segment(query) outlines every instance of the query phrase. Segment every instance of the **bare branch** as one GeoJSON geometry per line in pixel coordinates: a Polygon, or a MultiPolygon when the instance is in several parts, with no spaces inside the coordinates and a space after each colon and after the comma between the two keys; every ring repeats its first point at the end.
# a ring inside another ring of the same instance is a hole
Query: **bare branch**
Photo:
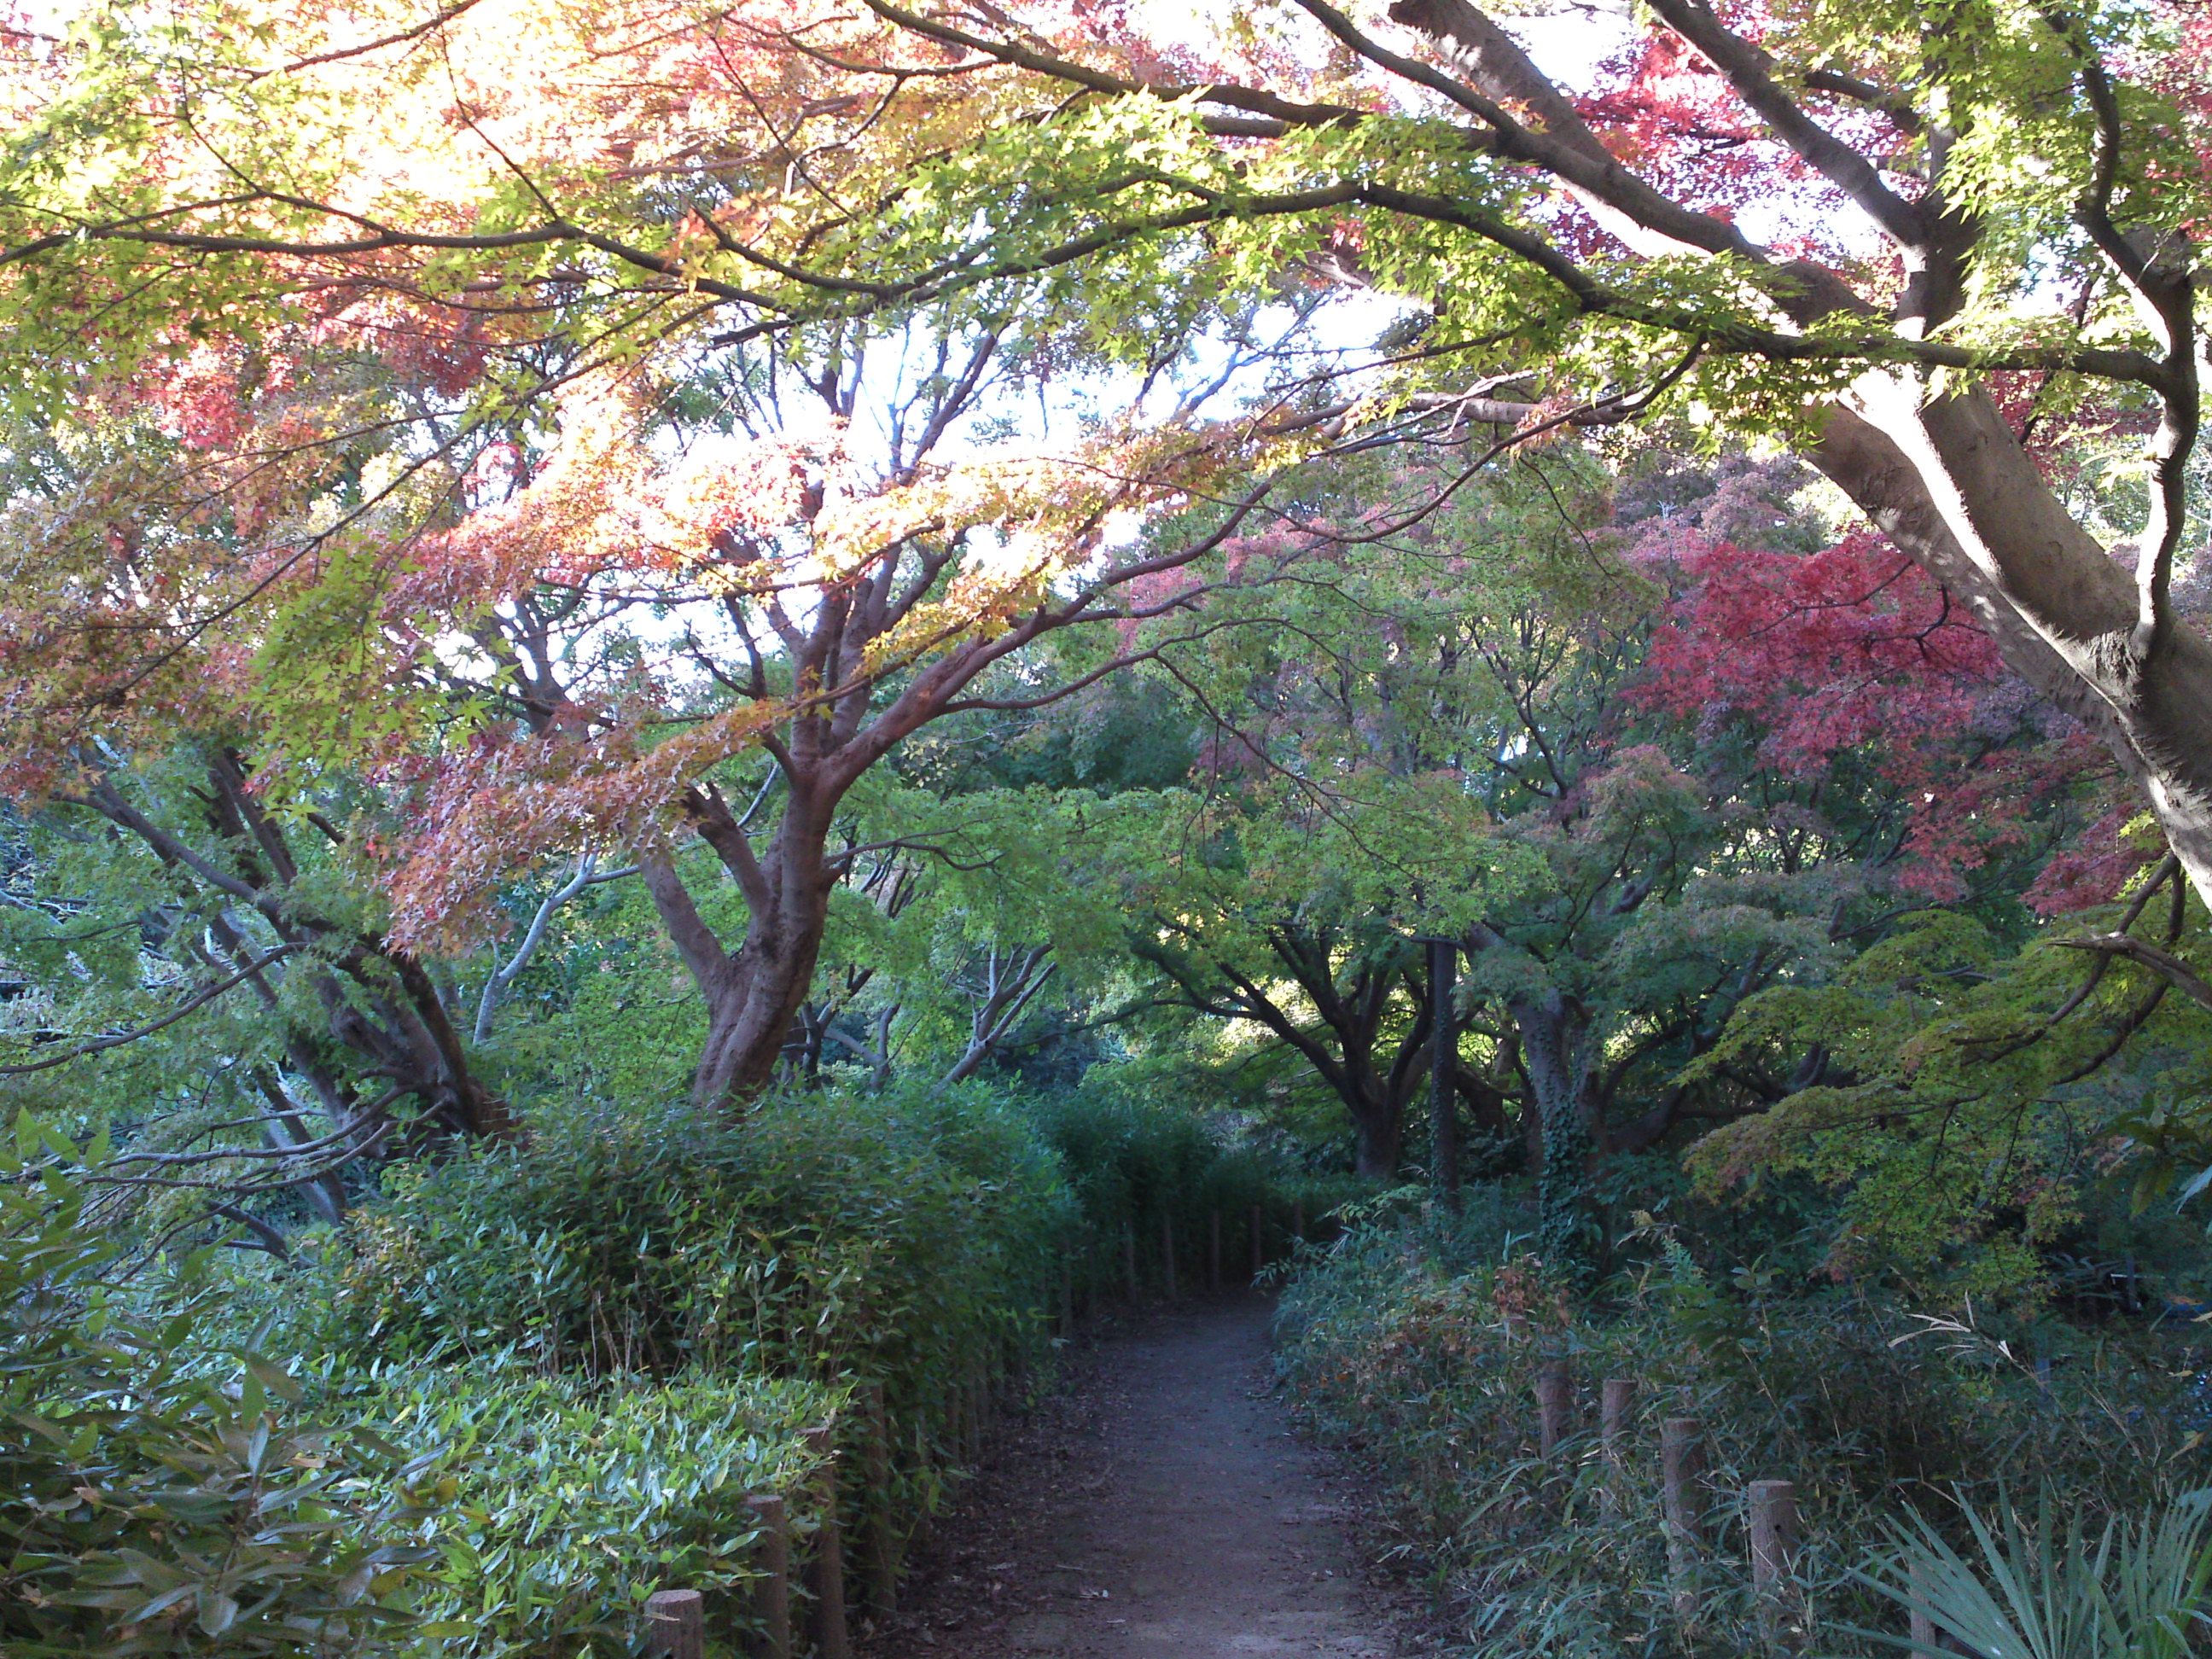
{"type": "Polygon", "coordinates": [[[124,1046],[177,1023],[233,988],[254,977],[271,963],[305,947],[296,945],[279,945],[235,973],[198,993],[177,1009],[143,1026],[77,1046],[62,1054],[29,1063],[0,1066],[0,1075],[22,1075],[52,1069],[88,1055],[124,1046]]]}

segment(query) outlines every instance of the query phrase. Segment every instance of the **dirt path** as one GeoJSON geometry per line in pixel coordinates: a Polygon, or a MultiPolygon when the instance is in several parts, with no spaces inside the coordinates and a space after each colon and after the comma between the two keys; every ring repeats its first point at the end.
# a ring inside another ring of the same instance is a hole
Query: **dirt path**
{"type": "Polygon", "coordinates": [[[1006,1436],[918,1569],[913,1607],[869,1648],[875,1659],[1396,1659],[1380,1593],[1357,1570],[1343,1530],[1348,1494],[1323,1457],[1291,1439],[1281,1403],[1267,1390],[1264,1304],[1250,1299],[1185,1305],[1103,1340],[1079,1360],[1070,1389],[1006,1436]]]}

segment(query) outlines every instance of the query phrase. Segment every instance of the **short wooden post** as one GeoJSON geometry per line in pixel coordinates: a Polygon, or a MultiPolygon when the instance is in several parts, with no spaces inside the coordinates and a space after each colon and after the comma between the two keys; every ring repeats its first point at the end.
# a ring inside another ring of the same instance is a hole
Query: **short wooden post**
{"type": "Polygon", "coordinates": [[[670,1659],[704,1659],[704,1621],[702,1594],[696,1589],[680,1589],[653,1592],[645,1603],[647,1652],[670,1659]]]}
{"type": "Polygon", "coordinates": [[[1536,1388],[1539,1413],[1540,1454],[1548,1458],[1571,1431],[1572,1404],[1572,1378],[1570,1363],[1562,1358],[1546,1362],[1539,1368],[1536,1388]]]}
{"type": "Polygon", "coordinates": [[[1662,1431],[1662,1501],[1668,1566],[1676,1617],[1687,1627],[1696,1625],[1699,1609],[1698,1573],[1702,1551],[1704,1516],[1704,1452],[1702,1424],[1698,1419],[1675,1418],[1665,1419],[1662,1431]]]}
{"type": "Polygon", "coordinates": [[[1222,1288],[1222,1236],[1220,1211],[1214,1209],[1209,1212],[1209,1226],[1207,1269],[1207,1288],[1210,1294],[1218,1295],[1222,1288]]]}
{"type": "Polygon", "coordinates": [[[867,1384],[868,1437],[865,1453],[868,1498],[868,1607],[872,1616],[885,1620],[896,1612],[897,1585],[897,1540],[890,1469],[890,1432],[882,1382],[877,1380],[867,1384]]]}
{"type": "Polygon", "coordinates": [[[1262,1205],[1255,1203],[1250,1207],[1249,1222],[1249,1250],[1251,1279],[1256,1285],[1265,1267],[1263,1228],[1264,1214],[1262,1205]]]}
{"type": "Polygon", "coordinates": [[[1624,1466],[1630,1420],[1633,1413],[1637,1385],[1632,1378],[1606,1378],[1601,1386],[1601,1443],[1606,1461],[1615,1468],[1624,1466]]]}
{"type": "Polygon", "coordinates": [[[818,1659],[849,1659],[849,1643],[846,1618],[842,1540],[839,1519],[834,1431],[827,1425],[805,1431],[811,1449],[823,1460],[815,1475],[814,1495],[818,1511],[811,1575],[813,1638],[818,1659]]]}
{"type": "Polygon", "coordinates": [[[1626,1378],[1607,1378],[1601,1386],[1600,1442],[1606,1477],[1601,1494],[1601,1507],[1609,1514],[1617,1510],[1623,1501],[1624,1477],[1637,1389],[1636,1381],[1626,1378]]]}
{"type": "Polygon", "coordinates": [[[1796,1613],[1795,1577],[1798,1548],[1798,1519],[1794,1482],[1770,1480],[1752,1482],[1748,1491],[1749,1525],[1753,1582],[1762,1633],[1769,1644],[1794,1650],[1802,1639],[1796,1613]]]}
{"type": "MultiPolygon", "coordinates": [[[[1909,1609],[1910,1640],[1922,1650],[1934,1650],[1939,1645],[1935,1625],[1931,1617],[1917,1606],[1909,1609]]],[[[1927,1604],[1932,1587],[1927,1569],[1923,1564],[1916,1561],[1909,1569],[1908,1592],[1913,1602],[1927,1604]]]]}
{"type": "Polygon", "coordinates": [[[1161,1242],[1163,1275],[1165,1299],[1172,1303],[1178,1298],[1175,1243],[1171,1218],[1164,1214],[1161,1224],[1161,1242]]]}
{"type": "Polygon", "coordinates": [[[764,1628],[760,1659],[793,1659],[789,1589],[789,1541],[785,1501],[781,1496],[765,1494],[749,1497],[747,1505],[753,1510],[761,1532],[756,1544],[757,1559],[763,1575],[756,1591],[756,1610],[764,1628]]]}
{"type": "Polygon", "coordinates": [[[1136,1253],[1133,1227],[1124,1226],[1122,1241],[1127,1299],[1133,1304],[1138,1301],[1139,1292],[1136,1253]]]}
{"type": "Polygon", "coordinates": [[[1060,1288],[1059,1333],[1062,1340],[1073,1340],[1076,1328],[1073,1278],[1072,1263],[1064,1260],[1060,1268],[1060,1288]]]}

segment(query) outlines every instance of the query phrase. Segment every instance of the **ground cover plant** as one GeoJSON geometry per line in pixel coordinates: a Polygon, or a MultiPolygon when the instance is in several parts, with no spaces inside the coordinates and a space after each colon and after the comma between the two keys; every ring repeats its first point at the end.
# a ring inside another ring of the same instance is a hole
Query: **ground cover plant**
{"type": "MultiPolygon", "coordinates": [[[[1944,1559],[1948,1606],[2005,1592],[1978,1527],[2007,1528],[2020,1510],[2060,1513],[2074,1535],[2137,1526],[2212,1480],[2199,1376],[2203,1338],[2185,1325],[2122,1319],[2093,1329],[1998,1315],[1979,1327],[1914,1316],[1913,1304],[1875,1284],[1803,1291],[1772,1270],[1709,1271],[1674,1237],[1601,1298],[1580,1297],[1530,1254],[1534,1207],[1492,1195],[1455,1218],[1401,1204],[1304,1258],[1288,1280],[1278,1319],[1285,1383],[1322,1437],[1351,1449],[1386,1483],[1387,1556],[1435,1589],[1455,1640],[1477,1654],[1756,1652],[1778,1639],[1752,1585],[1746,1492],[1754,1480],[1792,1480],[1806,1540],[1789,1615],[1795,1645],[1833,1653],[1886,1653],[1906,1635],[1905,1611],[1880,1588],[1910,1589],[1899,1553],[1944,1559]],[[1686,1563],[1672,1555],[1661,1476],[1661,1423],[1674,1417],[1702,1423],[1704,1537],[1686,1563]],[[1547,1456],[1539,1451],[1538,1373],[1564,1360],[1578,1394],[1567,1437],[1547,1456]],[[1597,1395],[1607,1377],[1635,1383],[1634,1403],[1620,1440],[1601,1437],[1597,1395]]],[[[2199,1642],[2185,1606],[2179,1652],[2199,1642]]]]}
{"type": "Polygon", "coordinates": [[[117,1281],[118,1244],[81,1225],[84,1194],[50,1168],[34,1133],[0,1156],[11,1183],[0,1190],[1,1407],[10,1426],[0,1462],[6,1484],[0,1518],[0,1630],[10,1651],[41,1656],[111,1651],[290,1655],[360,1652],[407,1640],[420,1622],[404,1590],[431,1558],[411,1534],[443,1497],[429,1468],[372,1431],[301,1409],[302,1389],[281,1364],[225,1346],[204,1261],[182,1263],[158,1313],[149,1316],[117,1281]]]}

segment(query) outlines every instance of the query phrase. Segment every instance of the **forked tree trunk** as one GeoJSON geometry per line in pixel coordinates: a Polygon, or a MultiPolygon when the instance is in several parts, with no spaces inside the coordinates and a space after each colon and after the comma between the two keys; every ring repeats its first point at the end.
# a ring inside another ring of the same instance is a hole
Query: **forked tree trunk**
{"type": "Polygon", "coordinates": [[[769,936],[756,945],[754,933],[769,930],[748,929],[747,942],[733,957],[728,982],[707,997],[708,1029],[693,1080],[693,1099],[702,1107],[734,1105],[753,1098],[769,1087],[781,1062],[790,1029],[811,988],[826,918],[826,904],[815,925],[769,936]]]}
{"type": "Polygon", "coordinates": [[[1347,1103],[1353,1120],[1355,1136],[1355,1169],[1361,1177],[1382,1183],[1395,1181],[1402,1151],[1403,1127],[1403,1103],[1378,1102],[1347,1103]]]}
{"type": "Polygon", "coordinates": [[[2142,629],[2135,579],[2072,519],[2051,492],[1990,398],[1979,390],[1924,401],[1922,388],[1907,376],[1864,376],[1850,404],[1831,414],[1812,459],[1908,556],[1975,612],[2014,673],[2100,738],[2141,791],[2200,897],[2212,904],[2212,646],[2186,623],[2142,629]]]}
{"type": "Polygon", "coordinates": [[[383,1076],[420,1103],[433,1133],[471,1139],[506,1139],[518,1128],[506,1102],[475,1074],[462,1036],[429,975],[415,959],[387,950],[362,952],[340,964],[359,971],[356,980],[368,988],[363,1008],[328,973],[317,984],[333,1036],[367,1060],[371,1074],[383,1076]],[[378,962],[391,978],[386,985],[375,985],[381,975],[367,964],[378,962]]]}
{"type": "Polygon", "coordinates": [[[742,830],[717,798],[695,793],[691,799],[694,820],[736,880],[747,903],[747,927],[735,950],[726,948],[702,919],[666,848],[641,847],[636,859],[657,912],[704,998],[708,1025],[693,1079],[693,1101],[704,1109],[740,1109],[773,1083],[791,1026],[809,994],[826,926],[830,896],[837,878],[827,849],[827,811],[797,800],[788,806],[766,852],[756,857],[742,830]]]}

